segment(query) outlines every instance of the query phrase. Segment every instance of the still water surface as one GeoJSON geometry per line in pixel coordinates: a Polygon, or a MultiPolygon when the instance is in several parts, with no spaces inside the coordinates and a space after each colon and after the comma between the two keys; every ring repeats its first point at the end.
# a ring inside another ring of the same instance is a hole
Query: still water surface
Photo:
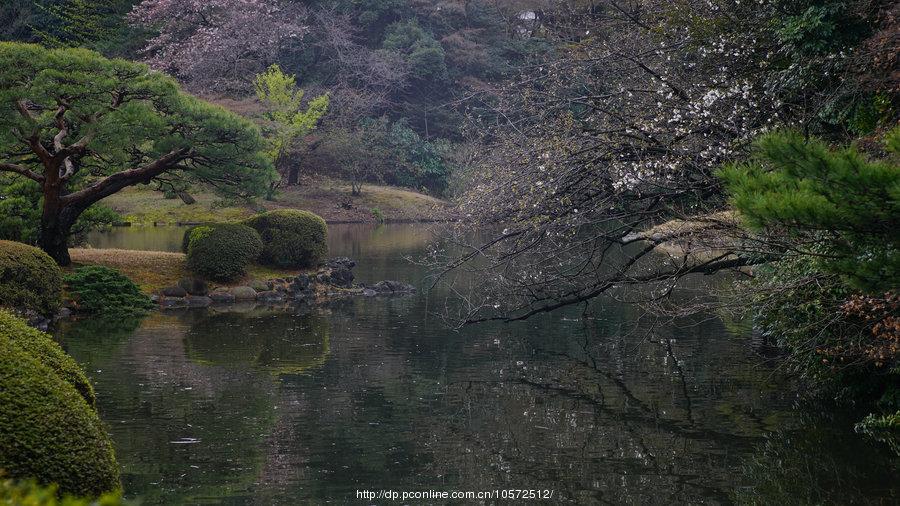
{"type": "MultiPolygon", "coordinates": [[[[60,342],[88,371],[96,385],[101,414],[114,439],[127,496],[151,504],[359,504],[357,490],[455,490],[538,489],[554,491],[551,503],[604,504],[728,504],[741,500],[762,503],[893,504],[898,500],[897,458],[886,448],[851,431],[856,415],[816,412],[797,403],[797,390],[745,329],[711,315],[672,322],[656,322],[635,307],[602,300],[589,311],[562,311],[515,325],[482,325],[453,332],[430,312],[445,296],[423,291],[416,296],[391,299],[356,299],[280,312],[253,306],[157,313],[137,322],[82,320],[60,330],[60,342]]],[[[403,257],[422,253],[431,236],[423,226],[334,225],[330,227],[331,255],[357,258],[357,279],[367,283],[387,278],[420,284],[427,273],[403,257]]],[[[95,247],[177,250],[182,232],[176,229],[127,229],[92,238],[95,247]]]]}

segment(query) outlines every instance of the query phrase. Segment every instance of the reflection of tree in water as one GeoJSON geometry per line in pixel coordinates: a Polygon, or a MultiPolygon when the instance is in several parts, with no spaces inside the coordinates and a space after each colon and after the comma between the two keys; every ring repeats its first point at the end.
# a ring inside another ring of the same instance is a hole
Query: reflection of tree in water
{"type": "Polygon", "coordinates": [[[446,391],[443,417],[425,419],[420,431],[434,450],[430,474],[476,489],[535,487],[555,490],[569,501],[650,504],[725,502],[742,454],[750,450],[754,442],[775,420],[763,420],[754,414],[764,406],[786,406],[786,401],[779,392],[766,388],[769,371],[755,369],[753,364],[742,365],[744,354],[733,342],[723,341],[721,327],[706,323],[683,330],[676,328],[655,329],[648,340],[642,334],[618,335],[620,320],[593,321],[588,333],[564,343],[546,343],[529,351],[530,344],[509,351],[511,357],[533,356],[533,360],[498,362],[493,369],[499,380],[482,381],[457,378],[446,391]]]}
{"type": "Polygon", "coordinates": [[[185,336],[185,346],[188,356],[197,363],[222,366],[248,366],[262,368],[275,374],[300,374],[322,366],[329,354],[331,323],[327,317],[311,311],[297,313],[279,312],[261,310],[242,313],[235,312],[211,313],[193,323],[185,336]]]}
{"type": "Polygon", "coordinates": [[[858,417],[840,421],[836,424],[825,415],[817,416],[801,416],[798,426],[770,433],[742,465],[743,486],[736,488],[734,496],[735,503],[752,505],[765,504],[832,504],[837,505],[860,504],[896,504],[900,498],[897,481],[900,471],[900,462],[887,446],[852,432],[848,429],[858,417]]]}

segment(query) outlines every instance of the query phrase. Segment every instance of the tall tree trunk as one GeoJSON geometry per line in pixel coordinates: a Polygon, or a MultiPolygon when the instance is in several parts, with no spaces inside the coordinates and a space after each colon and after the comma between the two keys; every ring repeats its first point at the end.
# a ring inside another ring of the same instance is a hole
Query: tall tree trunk
{"type": "Polygon", "coordinates": [[[71,260],[68,249],[68,243],[72,228],[80,214],[89,206],[76,204],[62,205],[59,196],[59,192],[51,188],[45,188],[44,199],[44,204],[42,212],[38,242],[38,246],[43,250],[61,266],[67,266],[71,264],[71,260]]]}
{"type": "Polygon", "coordinates": [[[61,266],[67,266],[71,264],[71,259],[68,250],[68,241],[71,229],[74,223],[74,219],[68,219],[64,214],[71,214],[64,212],[47,216],[42,216],[40,231],[37,245],[61,266]]]}

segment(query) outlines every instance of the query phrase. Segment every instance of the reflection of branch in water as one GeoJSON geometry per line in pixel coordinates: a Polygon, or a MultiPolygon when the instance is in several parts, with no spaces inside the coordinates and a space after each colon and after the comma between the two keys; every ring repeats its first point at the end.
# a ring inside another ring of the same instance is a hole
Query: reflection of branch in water
{"type": "Polygon", "coordinates": [[[664,338],[663,340],[665,344],[667,356],[672,360],[674,368],[679,377],[682,391],[686,404],[685,408],[688,420],[693,426],[694,422],[692,407],[692,400],[689,394],[685,374],[683,369],[679,363],[679,359],[675,356],[672,344],[672,339],[664,338]]]}
{"type": "Polygon", "coordinates": [[[554,393],[561,396],[586,402],[600,410],[616,415],[617,419],[623,421],[637,422],[648,427],[665,430],[673,435],[696,441],[711,441],[737,443],[750,447],[756,442],[757,438],[707,429],[697,429],[685,428],[676,420],[660,418],[657,412],[644,409],[651,417],[632,414],[615,412],[590,396],[576,390],[554,385],[533,382],[523,378],[513,381],[506,381],[497,383],[519,383],[534,388],[554,393]]]}

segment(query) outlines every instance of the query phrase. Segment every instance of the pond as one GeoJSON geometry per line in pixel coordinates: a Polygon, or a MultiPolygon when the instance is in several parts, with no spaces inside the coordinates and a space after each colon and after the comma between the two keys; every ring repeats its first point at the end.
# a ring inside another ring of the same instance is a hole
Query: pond
{"type": "MultiPolygon", "coordinates": [[[[522,323],[481,325],[453,331],[432,314],[447,295],[423,290],[413,297],[382,299],[361,298],[279,312],[253,306],[156,313],[140,321],[82,320],[65,325],[58,336],[63,345],[88,371],[96,386],[100,412],[114,440],[127,496],[149,504],[384,504],[389,501],[358,499],[363,491],[496,491],[514,489],[552,491],[548,503],[607,504],[726,504],[743,500],[767,503],[892,503],[898,499],[897,459],[889,449],[851,430],[860,416],[807,408],[768,351],[740,326],[711,315],[658,322],[635,307],[603,299],[589,309],[557,312],[522,323]]],[[[331,255],[356,257],[360,282],[394,279],[421,284],[427,272],[404,258],[423,254],[430,232],[419,225],[331,225],[331,255]]],[[[181,243],[179,229],[121,229],[92,239],[94,246],[173,250],[181,243]]],[[[457,504],[463,501],[406,501],[410,504],[457,504]]]]}

